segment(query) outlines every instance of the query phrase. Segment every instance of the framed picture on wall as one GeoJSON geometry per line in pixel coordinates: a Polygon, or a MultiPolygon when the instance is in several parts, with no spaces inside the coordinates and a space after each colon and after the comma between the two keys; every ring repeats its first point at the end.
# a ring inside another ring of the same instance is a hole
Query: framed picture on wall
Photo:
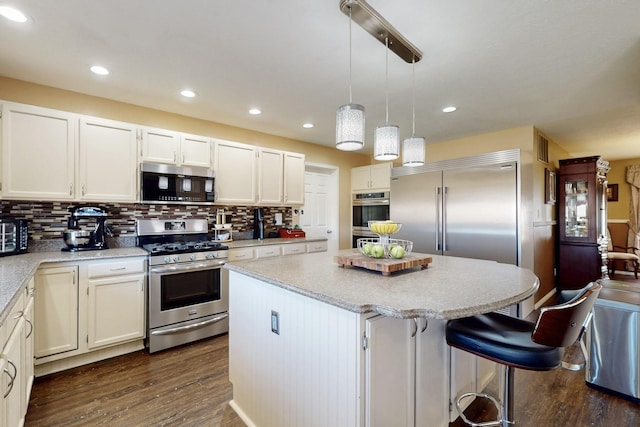
{"type": "Polygon", "coordinates": [[[548,204],[552,204],[552,205],[556,203],[556,174],[555,172],[545,168],[545,203],[548,204]]]}
{"type": "Polygon", "coordinates": [[[614,201],[618,201],[618,184],[609,184],[607,187],[607,201],[611,202],[614,201]]]}

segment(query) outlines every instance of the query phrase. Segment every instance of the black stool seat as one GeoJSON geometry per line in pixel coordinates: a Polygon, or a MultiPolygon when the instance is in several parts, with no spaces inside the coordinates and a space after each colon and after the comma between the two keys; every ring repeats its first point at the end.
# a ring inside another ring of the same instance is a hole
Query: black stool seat
{"type": "Polygon", "coordinates": [[[449,345],[499,363],[527,370],[551,370],[560,367],[564,350],[558,347],[551,347],[533,342],[531,337],[535,327],[535,323],[497,313],[488,313],[449,321],[446,330],[446,338],[449,345]]]}

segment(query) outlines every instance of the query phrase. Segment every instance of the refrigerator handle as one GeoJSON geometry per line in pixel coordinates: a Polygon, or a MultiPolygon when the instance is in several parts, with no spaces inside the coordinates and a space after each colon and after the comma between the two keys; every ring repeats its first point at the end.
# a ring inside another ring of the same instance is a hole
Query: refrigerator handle
{"type": "Polygon", "coordinates": [[[439,253],[441,249],[440,246],[440,209],[442,202],[441,196],[441,192],[442,188],[437,186],[435,189],[436,194],[435,213],[435,251],[439,253]]]}
{"type": "Polygon", "coordinates": [[[447,201],[447,197],[448,187],[443,186],[442,193],[442,251],[443,255],[448,249],[446,242],[447,234],[447,219],[446,215],[447,201]]]}

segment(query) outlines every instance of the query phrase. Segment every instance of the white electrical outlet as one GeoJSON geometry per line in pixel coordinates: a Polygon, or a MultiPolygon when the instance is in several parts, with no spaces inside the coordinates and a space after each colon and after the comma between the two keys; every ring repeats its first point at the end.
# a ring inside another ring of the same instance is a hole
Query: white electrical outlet
{"type": "Polygon", "coordinates": [[[282,225],[283,223],[282,213],[275,213],[275,225],[282,225]]]}

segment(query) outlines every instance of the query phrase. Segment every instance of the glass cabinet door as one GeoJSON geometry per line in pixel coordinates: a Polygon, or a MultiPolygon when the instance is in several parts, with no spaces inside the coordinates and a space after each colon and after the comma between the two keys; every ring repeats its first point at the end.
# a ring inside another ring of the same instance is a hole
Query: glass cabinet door
{"type": "Polygon", "coordinates": [[[564,183],[565,189],[565,210],[564,237],[589,238],[589,190],[588,181],[586,180],[568,180],[564,183]]]}

